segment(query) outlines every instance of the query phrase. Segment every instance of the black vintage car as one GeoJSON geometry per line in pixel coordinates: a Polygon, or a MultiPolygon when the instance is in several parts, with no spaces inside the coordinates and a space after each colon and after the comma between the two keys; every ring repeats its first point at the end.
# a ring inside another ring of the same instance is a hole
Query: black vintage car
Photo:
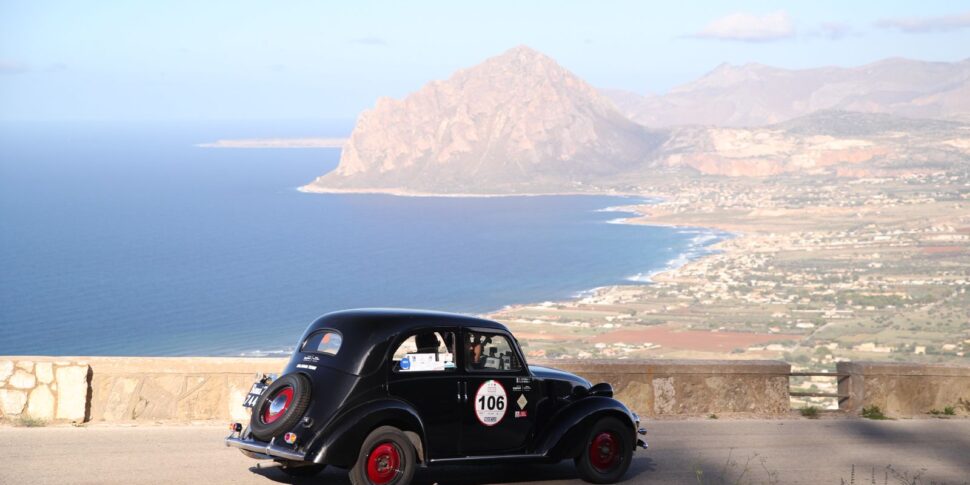
{"type": "Polygon", "coordinates": [[[408,484],[417,468],[446,464],[513,462],[555,462],[572,458],[582,478],[593,483],[612,483],[621,479],[629,467],[635,446],[646,448],[637,416],[613,397],[612,387],[607,382],[594,385],[579,376],[550,368],[527,365],[515,338],[502,323],[453,314],[405,310],[354,310],[325,314],[309,326],[279,379],[264,379],[254,385],[247,402],[252,408],[250,424],[232,423],[225,442],[254,458],[276,460],[284,472],[298,476],[314,475],[328,465],[349,469],[353,484],[408,484]]]}

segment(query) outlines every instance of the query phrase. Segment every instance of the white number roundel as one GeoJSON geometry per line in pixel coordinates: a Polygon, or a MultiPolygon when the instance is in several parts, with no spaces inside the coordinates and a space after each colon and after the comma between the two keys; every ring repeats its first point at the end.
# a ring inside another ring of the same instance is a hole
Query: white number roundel
{"type": "Polygon", "coordinates": [[[474,404],[476,416],[480,423],[486,426],[493,426],[501,422],[504,417],[508,402],[507,394],[502,384],[494,380],[488,380],[481,384],[475,396],[474,404]]]}

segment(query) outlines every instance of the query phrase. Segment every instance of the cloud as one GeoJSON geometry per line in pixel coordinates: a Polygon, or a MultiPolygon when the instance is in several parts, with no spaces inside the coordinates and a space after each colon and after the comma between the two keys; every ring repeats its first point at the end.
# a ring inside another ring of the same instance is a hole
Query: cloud
{"type": "Polygon", "coordinates": [[[23,63],[15,61],[4,59],[0,59],[0,74],[18,74],[26,72],[29,70],[29,66],[23,63]]]}
{"type": "Polygon", "coordinates": [[[388,42],[384,39],[376,36],[367,36],[365,37],[357,38],[350,41],[353,44],[373,46],[389,46],[388,42]]]}
{"type": "Polygon", "coordinates": [[[851,35],[855,35],[852,28],[848,24],[840,22],[822,22],[818,27],[816,35],[833,40],[837,40],[851,35]]]}
{"type": "Polygon", "coordinates": [[[966,12],[932,17],[904,17],[881,19],[875,23],[875,27],[890,29],[896,29],[908,33],[924,33],[943,32],[963,29],[970,27],[970,11],[966,12]]]}
{"type": "Polygon", "coordinates": [[[777,11],[759,16],[754,14],[740,12],[731,14],[714,20],[705,26],[700,32],[696,33],[693,37],[712,39],[753,42],[765,42],[779,40],[793,37],[795,33],[794,23],[786,11],[777,11]]]}

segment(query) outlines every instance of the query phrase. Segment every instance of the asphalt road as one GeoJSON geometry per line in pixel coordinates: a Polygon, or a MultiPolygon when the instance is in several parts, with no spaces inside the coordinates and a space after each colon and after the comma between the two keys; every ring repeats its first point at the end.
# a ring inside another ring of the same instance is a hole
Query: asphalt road
{"type": "MultiPolygon", "coordinates": [[[[921,474],[919,483],[970,483],[970,419],[877,421],[841,418],[816,420],[701,420],[646,422],[651,450],[638,452],[625,481],[632,484],[832,484],[849,483],[854,466],[856,484],[870,484],[873,473],[878,484],[883,484],[890,464],[899,475],[921,474]]],[[[251,484],[298,483],[349,484],[344,470],[328,469],[313,480],[288,478],[268,462],[256,462],[223,445],[224,427],[207,426],[91,426],[83,428],[63,427],[31,428],[0,427],[0,483],[5,484],[251,484]]],[[[491,483],[580,483],[570,461],[557,465],[469,467],[453,467],[419,471],[415,483],[477,485],[491,483]]],[[[902,483],[889,474],[887,483],[902,483]]]]}

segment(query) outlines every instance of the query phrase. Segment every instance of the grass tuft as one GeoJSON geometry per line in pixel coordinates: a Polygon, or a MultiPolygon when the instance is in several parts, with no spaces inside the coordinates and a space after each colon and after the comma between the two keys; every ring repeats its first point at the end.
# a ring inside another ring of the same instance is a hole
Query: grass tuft
{"type": "Polygon", "coordinates": [[[47,425],[47,421],[42,419],[34,418],[27,416],[21,416],[15,423],[16,426],[25,427],[43,427],[47,425]]]}
{"type": "Polygon", "coordinates": [[[865,418],[876,420],[885,420],[889,419],[881,410],[877,405],[873,405],[868,407],[863,407],[861,414],[865,418]]]}
{"type": "Polygon", "coordinates": [[[811,419],[817,419],[819,416],[819,408],[815,406],[805,406],[799,409],[801,416],[811,419]]]}

